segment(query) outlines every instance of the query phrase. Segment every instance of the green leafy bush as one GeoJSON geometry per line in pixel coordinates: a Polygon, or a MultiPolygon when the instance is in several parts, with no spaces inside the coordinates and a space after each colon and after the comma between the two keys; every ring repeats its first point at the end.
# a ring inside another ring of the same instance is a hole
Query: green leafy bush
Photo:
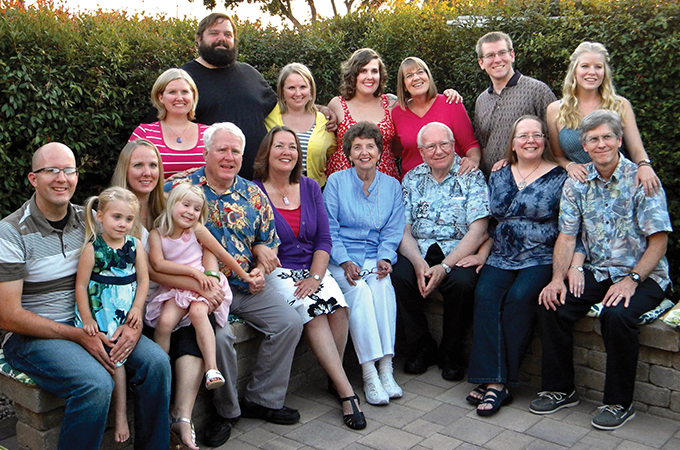
{"type": "MultiPolygon", "coordinates": [[[[527,0],[450,2],[429,2],[421,8],[397,0],[385,11],[364,10],[341,18],[333,18],[298,30],[273,28],[247,22],[238,24],[240,59],[255,66],[273,86],[280,68],[294,60],[308,65],[315,75],[319,103],[325,103],[338,93],[340,63],[360,47],[372,47],[382,54],[388,69],[388,92],[396,92],[396,71],[401,60],[410,55],[419,56],[429,64],[440,91],[449,86],[460,91],[472,117],[475,97],[489,84],[488,77],[479,68],[474,48],[478,38],[488,31],[501,30],[512,36],[517,56],[515,67],[521,72],[545,81],[560,98],[561,86],[570,53],[583,40],[602,42],[610,52],[616,88],[632,102],[645,146],[666,189],[673,225],[680,229],[680,165],[680,96],[676,95],[680,69],[674,58],[680,54],[680,4],[664,0],[585,0],[577,2],[562,0],[527,0]],[[462,16],[472,16],[470,20],[446,24],[462,16]]],[[[166,68],[180,65],[194,57],[194,20],[152,19],[118,13],[71,14],[46,2],[26,8],[17,0],[0,0],[0,157],[3,163],[0,167],[0,214],[4,215],[18,207],[31,194],[26,179],[33,150],[49,141],[63,141],[75,150],[83,168],[77,200],[97,191],[111,176],[119,150],[150,108],[149,93],[155,78],[166,68]]],[[[680,263],[680,243],[672,233],[668,253],[673,269],[680,263]]]]}

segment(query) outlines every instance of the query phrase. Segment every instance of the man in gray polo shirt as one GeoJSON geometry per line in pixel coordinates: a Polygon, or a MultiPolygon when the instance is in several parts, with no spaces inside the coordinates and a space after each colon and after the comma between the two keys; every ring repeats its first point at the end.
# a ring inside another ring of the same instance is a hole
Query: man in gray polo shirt
{"type": "Polygon", "coordinates": [[[479,67],[489,75],[492,84],[476,99],[474,127],[476,137],[482,148],[482,158],[481,169],[488,178],[493,164],[505,157],[511,127],[518,118],[528,114],[537,116],[544,120],[547,106],[557,99],[550,89],[545,83],[524,75],[513,69],[512,65],[515,59],[515,55],[510,37],[503,32],[490,32],[479,39],[476,47],[479,67]]]}
{"type": "Polygon", "coordinates": [[[106,423],[113,386],[112,375],[116,362],[125,360],[129,381],[135,392],[135,449],[167,449],[169,445],[169,424],[168,415],[171,377],[168,357],[158,345],[141,335],[141,330],[122,325],[120,335],[114,343],[102,333],[90,337],[83,329],[72,326],[75,313],[75,279],[84,233],[83,209],[70,203],[78,181],[78,173],[73,152],[64,144],[50,143],[37,150],[33,156],[32,172],[27,176],[36,193],[21,208],[0,222],[0,325],[3,335],[1,340],[6,358],[13,367],[30,375],[42,389],[67,400],[57,449],[99,450],[106,423]],[[107,354],[104,345],[112,347],[107,354]]]}

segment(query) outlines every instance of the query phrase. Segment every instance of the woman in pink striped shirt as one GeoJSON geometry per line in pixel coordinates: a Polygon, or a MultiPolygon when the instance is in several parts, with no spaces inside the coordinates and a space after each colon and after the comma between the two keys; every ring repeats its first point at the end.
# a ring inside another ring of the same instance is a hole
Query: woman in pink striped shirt
{"type": "Polygon", "coordinates": [[[203,152],[204,147],[203,133],[209,126],[190,122],[194,119],[196,106],[198,102],[198,94],[196,86],[190,75],[186,71],[176,68],[170,68],[160,75],[154,84],[151,93],[151,99],[158,112],[159,121],[148,124],[141,124],[134,130],[129,141],[141,138],[147,139],[157,147],[161,155],[165,176],[169,177],[204,165],[203,152]]]}

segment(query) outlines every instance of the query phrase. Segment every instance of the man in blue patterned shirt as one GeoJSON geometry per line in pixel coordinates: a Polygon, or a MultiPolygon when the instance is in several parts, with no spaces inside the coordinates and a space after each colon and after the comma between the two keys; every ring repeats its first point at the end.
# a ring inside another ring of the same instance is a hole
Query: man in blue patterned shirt
{"type": "Polygon", "coordinates": [[[475,253],[486,239],[489,211],[488,189],[481,171],[477,170],[458,176],[461,159],[455,154],[453,133],[445,124],[432,122],[420,130],[417,137],[418,147],[424,162],[407,173],[402,183],[405,206],[406,224],[397,262],[393,268],[392,281],[397,297],[398,313],[404,326],[406,340],[410,347],[410,355],[403,370],[408,373],[423,373],[432,365],[439,363],[444,379],[454,381],[462,379],[464,375],[460,354],[464,332],[471,322],[472,308],[477,280],[477,268],[458,266],[462,259],[475,253]],[[443,335],[439,349],[429,332],[424,310],[427,303],[425,298],[438,289],[444,298],[443,335]]]}
{"type": "MultiPolygon", "coordinates": [[[[300,317],[272,287],[264,285],[264,279],[253,288],[224,268],[225,273],[229,278],[233,296],[230,311],[266,335],[261,341],[257,361],[252,371],[252,379],[247,386],[240,406],[236,389],[238,374],[236,353],[234,349],[235,337],[230,326],[216,329],[217,362],[218,368],[226,378],[226,384],[214,391],[214,403],[217,410],[206,432],[204,443],[212,447],[220,446],[229,438],[232,424],[241,416],[261,419],[284,425],[296,423],[300,417],[298,411],[284,405],[294,352],[303,328],[300,317]]],[[[246,140],[241,130],[232,123],[226,122],[213,125],[204,132],[206,166],[198,170],[185,179],[175,181],[172,186],[185,182],[202,186],[208,202],[208,215],[207,228],[247,272],[258,267],[262,273],[269,273],[278,266],[277,249],[280,242],[275,228],[273,211],[264,193],[254,184],[237,175],[241,168],[246,140]]]]}
{"type": "Polygon", "coordinates": [[[530,410],[537,414],[548,414],[580,403],[574,383],[572,324],[585,315],[593,304],[603,302],[604,306],[600,318],[604,343],[607,354],[604,405],[590,423],[598,429],[611,430],[618,428],[636,415],[632,405],[639,346],[638,316],[659,305],[670,282],[665,254],[668,234],[672,230],[663,189],[650,197],[645,196],[642,186],[636,186],[635,177],[638,166],[619,154],[623,133],[620,115],[611,111],[596,110],[583,119],[579,131],[580,142],[593,161],[588,167],[588,174],[585,184],[568,178],[563,189],[559,226],[560,231],[553,254],[553,279],[540,295],[539,301],[544,307],[540,316],[543,348],[542,367],[542,389],[539,398],[531,403],[530,410]],[[583,254],[576,247],[579,236],[583,245],[583,254]],[[565,277],[569,282],[569,290],[565,285],[565,277]]]}

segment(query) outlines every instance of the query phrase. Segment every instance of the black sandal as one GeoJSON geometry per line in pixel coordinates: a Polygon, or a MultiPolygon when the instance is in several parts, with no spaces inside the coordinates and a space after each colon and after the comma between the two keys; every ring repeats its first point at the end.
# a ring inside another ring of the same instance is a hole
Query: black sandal
{"type": "Polygon", "coordinates": [[[492,405],[491,409],[482,410],[478,409],[476,411],[479,416],[488,417],[497,413],[501,407],[512,402],[513,396],[509,392],[506,386],[501,390],[497,390],[492,388],[488,388],[484,397],[480,404],[488,404],[492,405]]]}
{"type": "Polygon", "coordinates": [[[473,390],[466,398],[466,400],[470,405],[477,406],[482,402],[483,398],[486,393],[487,388],[485,384],[481,384],[474,388],[473,390]],[[477,393],[481,395],[481,398],[474,397],[471,393],[473,392],[477,393]]]}
{"type": "Polygon", "coordinates": [[[360,430],[366,428],[367,425],[363,411],[359,411],[357,406],[358,400],[357,395],[352,396],[343,398],[340,398],[341,403],[347,401],[351,402],[352,408],[352,414],[343,415],[343,420],[346,425],[351,429],[360,430]]]}

